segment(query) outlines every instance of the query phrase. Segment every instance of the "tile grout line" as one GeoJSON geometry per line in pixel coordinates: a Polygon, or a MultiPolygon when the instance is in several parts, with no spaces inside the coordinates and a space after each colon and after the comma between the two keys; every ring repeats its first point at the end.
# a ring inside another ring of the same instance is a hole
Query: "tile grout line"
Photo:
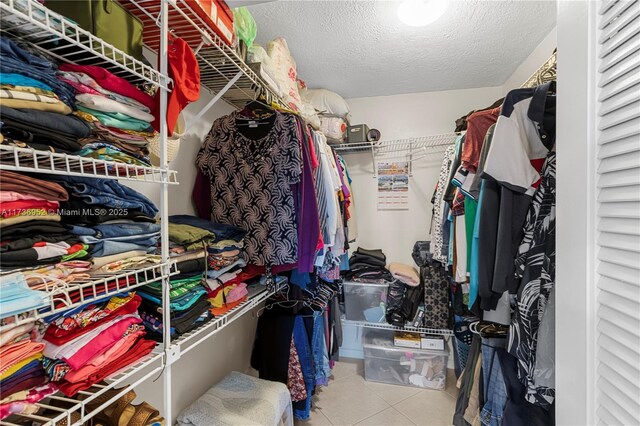
{"type": "Polygon", "coordinates": [[[359,420],[351,425],[351,426],[355,426],[364,421],[381,413],[389,408],[394,408],[390,404],[385,401],[385,402],[387,405],[387,407],[385,407],[379,411],[376,412],[371,415],[359,420]]]}
{"type": "Polygon", "coordinates": [[[399,410],[392,406],[392,410],[393,409],[408,420],[412,424],[417,426],[417,424],[410,418],[405,414],[399,410]]]}
{"type": "Polygon", "coordinates": [[[420,393],[421,390],[417,390],[419,391],[397,402],[390,406],[394,407],[399,404],[408,399],[420,393]]]}

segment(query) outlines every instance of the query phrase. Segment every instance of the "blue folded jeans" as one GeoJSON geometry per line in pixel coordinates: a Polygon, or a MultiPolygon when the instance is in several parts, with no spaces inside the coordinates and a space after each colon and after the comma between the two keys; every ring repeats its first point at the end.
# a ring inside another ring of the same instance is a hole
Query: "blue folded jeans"
{"type": "Polygon", "coordinates": [[[8,37],[0,37],[0,72],[5,73],[13,73],[22,75],[42,81],[54,89],[54,92],[59,96],[61,101],[70,106],[73,106],[75,97],[73,88],[67,84],[57,79],[55,75],[55,68],[51,62],[39,56],[30,53],[20,47],[8,37]]]}
{"type": "Polygon", "coordinates": [[[71,226],[71,233],[81,236],[82,241],[90,244],[105,240],[122,241],[150,238],[159,235],[160,229],[160,225],[153,223],[136,222],[138,223],[128,223],[106,224],[98,225],[91,227],[87,227],[76,225],[71,226]]]}
{"type": "Polygon", "coordinates": [[[149,239],[130,241],[115,241],[107,240],[96,243],[91,251],[91,255],[94,257],[99,257],[122,253],[130,251],[142,250],[148,253],[152,253],[156,251],[158,237],[148,238],[149,239]]]}
{"type": "Polygon", "coordinates": [[[47,175],[47,180],[61,182],[74,195],[85,200],[90,203],[115,208],[138,210],[147,215],[153,218],[158,213],[158,209],[152,201],[140,193],[114,180],[104,179],[86,178],[73,176],[53,175],[47,175]]]}
{"type": "Polygon", "coordinates": [[[501,347],[504,351],[505,339],[483,339],[481,348],[482,354],[482,367],[485,401],[480,414],[480,419],[483,425],[490,426],[501,426],[503,422],[503,416],[507,400],[507,393],[503,375],[499,360],[496,351],[501,347]]]}

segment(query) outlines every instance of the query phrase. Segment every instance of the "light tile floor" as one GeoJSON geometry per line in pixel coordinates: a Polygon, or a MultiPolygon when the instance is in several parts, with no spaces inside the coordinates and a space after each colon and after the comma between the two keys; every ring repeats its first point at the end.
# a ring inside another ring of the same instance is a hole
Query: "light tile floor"
{"type": "Polygon", "coordinates": [[[353,425],[364,426],[412,426],[416,425],[435,426],[451,426],[455,406],[457,392],[453,370],[449,370],[446,391],[441,391],[366,382],[363,376],[363,360],[343,360],[334,366],[333,375],[328,387],[321,388],[314,397],[310,420],[305,422],[296,420],[296,426],[349,426],[353,425]]]}

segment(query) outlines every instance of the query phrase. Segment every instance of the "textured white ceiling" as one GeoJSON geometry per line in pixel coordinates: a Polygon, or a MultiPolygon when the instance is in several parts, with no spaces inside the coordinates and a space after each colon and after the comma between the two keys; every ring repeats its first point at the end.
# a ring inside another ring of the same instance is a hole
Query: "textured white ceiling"
{"type": "Polygon", "coordinates": [[[398,3],[394,1],[282,1],[249,6],[258,26],[257,40],[261,45],[278,36],[284,36],[297,63],[298,75],[312,88],[326,88],[336,91],[346,98],[481,87],[501,85],[550,31],[556,24],[556,1],[452,1],[443,17],[430,25],[418,28],[406,26],[398,20],[396,12],[398,3]]]}

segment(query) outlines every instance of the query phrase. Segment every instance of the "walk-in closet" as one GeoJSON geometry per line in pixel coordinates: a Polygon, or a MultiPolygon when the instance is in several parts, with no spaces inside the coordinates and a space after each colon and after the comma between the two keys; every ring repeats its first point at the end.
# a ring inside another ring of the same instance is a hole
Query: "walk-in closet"
{"type": "Polygon", "coordinates": [[[469,426],[640,425],[640,0],[513,1],[461,0],[0,0],[0,426],[469,426]]]}

